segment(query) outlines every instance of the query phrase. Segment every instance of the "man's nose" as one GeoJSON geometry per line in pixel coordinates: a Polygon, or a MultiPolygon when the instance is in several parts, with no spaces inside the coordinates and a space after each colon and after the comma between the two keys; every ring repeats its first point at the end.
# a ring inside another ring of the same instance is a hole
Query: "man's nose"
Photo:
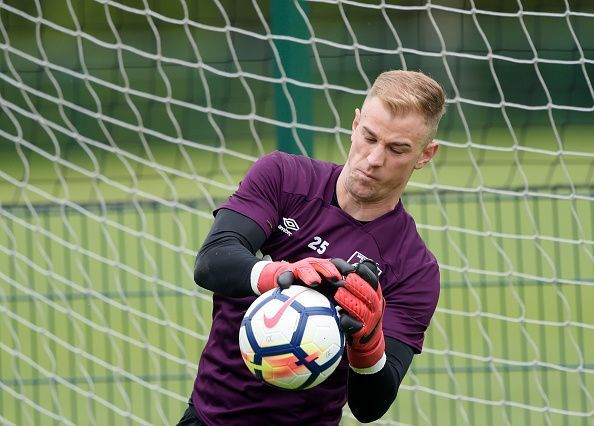
{"type": "Polygon", "coordinates": [[[368,155],[367,160],[370,165],[376,167],[383,165],[385,157],[384,148],[380,143],[374,145],[368,155]]]}

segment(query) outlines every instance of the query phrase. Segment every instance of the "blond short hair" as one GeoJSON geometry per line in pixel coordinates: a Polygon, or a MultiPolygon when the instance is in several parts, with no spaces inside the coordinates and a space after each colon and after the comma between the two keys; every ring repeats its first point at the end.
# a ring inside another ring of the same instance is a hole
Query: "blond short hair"
{"type": "Polygon", "coordinates": [[[383,101],[390,109],[394,115],[401,115],[413,112],[420,113],[425,119],[428,133],[427,142],[431,141],[435,136],[439,122],[445,111],[445,92],[439,83],[421,72],[400,70],[393,70],[384,72],[378,76],[368,93],[367,98],[376,97],[383,101]]]}

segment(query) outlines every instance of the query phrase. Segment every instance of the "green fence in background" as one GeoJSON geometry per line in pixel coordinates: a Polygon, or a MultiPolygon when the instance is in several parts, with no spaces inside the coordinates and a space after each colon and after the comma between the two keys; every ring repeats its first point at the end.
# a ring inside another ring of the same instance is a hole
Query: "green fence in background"
{"type": "MultiPolygon", "coordinates": [[[[465,121],[473,123],[472,129],[506,128],[505,113],[515,129],[549,126],[552,118],[562,134],[568,126],[591,123],[593,65],[580,59],[594,56],[594,27],[590,23],[591,5],[581,1],[571,5],[576,14],[564,18],[566,4],[526,0],[521,3],[527,14],[518,20],[518,3],[501,0],[488,3],[489,9],[509,16],[482,14],[476,19],[472,14],[448,11],[447,7],[469,7],[469,1],[458,0],[427,13],[424,1],[400,1],[401,9],[364,8],[357,4],[329,5],[304,2],[303,6],[318,37],[331,43],[317,43],[315,53],[310,45],[280,40],[274,41],[289,78],[313,84],[329,83],[364,91],[379,72],[388,69],[421,69],[442,83],[451,99],[464,98],[474,101],[452,109],[444,118],[438,137],[465,143],[465,121]],[[560,111],[539,107],[548,103],[578,107],[560,111]],[[377,50],[352,50],[357,42],[377,50]],[[488,53],[494,58],[491,62],[483,59],[488,53]],[[456,53],[445,57],[443,51],[456,53]],[[503,110],[499,103],[508,103],[503,110]],[[344,24],[345,16],[351,28],[344,24]]],[[[246,115],[255,103],[259,115],[291,125],[292,120],[277,82],[248,79],[251,95],[236,73],[250,73],[272,79],[278,76],[275,55],[268,41],[250,36],[241,31],[214,31],[192,27],[188,30],[198,47],[199,58],[182,27],[153,18],[153,24],[160,36],[158,44],[146,17],[113,7],[109,8],[112,30],[100,2],[73,2],[83,31],[106,43],[117,43],[113,30],[121,36],[120,42],[142,51],[174,58],[198,65],[188,66],[165,63],[159,64],[169,79],[175,83],[171,88],[173,98],[194,105],[246,115]],[[203,65],[209,66],[202,75],[196,70],[203,65]]],[[[157,60],[83,41],[86,68],[91,75],[120,85],[159,96],[166,96],[166,87],[156,70],[157,60]],[[120,73],[118,54],[126,67],[127,84],[120,73]]],[[[187,2],[188,15],[202,25],[220,28],[230,27],[262,34],[266,33],[251,2],[239,2],[223,11],[216,2],[187,2]]],[[[335,127],[337,119],[322,91],[288,83],[286,90],[296,95],[298,123],[335,127]]],[[[75,72],[84,73],[75,38],[45,26],[39,31],[48,60],[75,72]]],[[[207,112],[174,107],[173,112],[181,123],[184,137],[208,145],[219,145],[220,137],[207,112]]],[[[3,12],[1,21],[10,37],[5,42],[34,56],[39,54],[35,23],[14,14],[3,12]]],[[[284,35],[293,30],[292,36],[306,40],[310,37],[295,9],[273,12],[275,3],[263,1],[258,6],[274,34],[284,35]],[[282,13],[292,20],[284,24],[273,18],[282,13]]],[[[168,135],[176,137],[163,104],[132,96],[144,123],[168,135]]],[[[60,85],[65,99],[95,111],[96,106],[83,80],[57,71],[53,76],[60,85]]],[[[95,87],[101,97],[103,113],[133,124],[136,120],[123,94],[100,87],[95,87]]],[[[27,86],[52,89],[45,70],[16,55],[11,55],[11,60],[27,86]]],[[[349,129],[354,108],[360,104],[362,94],[331,90],[340,125],[349,129]]],[[[252,132],[247,121],[217,115],[216,124],[227,140],[240,140],[252,132]]],[[[67,113],[81,134],[100,141],[103,137],[94,120],[72,111],[67,113]]],[[[73,29],[72,20],[63,8],[51,6],[42,4],[44,18],[73,29]]],[[[158,13],[178,19],[185,17],[180,2],[157,1],[150,4],[158,13]]],[[[256,121],[256,130],[263,140],[275,139],[280,127],[256,121]]],[[[42,115],[60,120],[55,104],[34,98],[34,103],[42,115]]],[[[24,127],[25,135],[40,144],[50,142],[39,126],[24,127]]],[[[106,123],[117,142],[138,141],[134,134],[106,123]]],[[[3,84],[2,96],[9,101],[22,102],[17,86],[3,84]]],[[[325,136],[301,128],[299,132],[304,140],[325,141],[325,136]]],[[[34,4],[17,2],[19,7],[34,16],[39,15],[34,4]]],[[[9,63],[0,60],[0,72],[10,76],[9,63]]],[[[286,150],[294,150],[293,141],[278,142],[286,150]]],[[[143,7],[141,2],[130,1],[130,6],[143,7]]],[[[289,131],[283,137],[292,138],[289,131]]]]}

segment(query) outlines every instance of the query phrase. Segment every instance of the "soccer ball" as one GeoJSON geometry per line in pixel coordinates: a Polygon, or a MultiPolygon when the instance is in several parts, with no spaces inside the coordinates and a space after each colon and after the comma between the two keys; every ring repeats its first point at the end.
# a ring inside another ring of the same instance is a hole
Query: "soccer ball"
{"type": "Polygon", "coordinates": [[[242,357],[246,365],[256,378],[275,387],[290,390],[298,390],[311,388],[321,383],[335,370],[341,359],[344,350],[345,338],[339,327],[339,318],[335,307],[325,296],[313,289],[297,285],[293,285],[287,289],[275,288],[259,296],[248,309],[242,321],[239,336],[239,343],[242,357]]]}

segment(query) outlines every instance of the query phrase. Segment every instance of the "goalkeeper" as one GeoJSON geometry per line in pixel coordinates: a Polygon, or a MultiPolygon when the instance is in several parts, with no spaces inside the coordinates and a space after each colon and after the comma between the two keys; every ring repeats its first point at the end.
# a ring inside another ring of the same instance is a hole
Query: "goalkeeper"
{"type": "Polygon", "coordinates": [[[421,72],[388,71],[379,75],[360,108],[355,109],[349,155],[344,165],[322,162],[305,157],[276,152],[263,156],[251,168],[236,191],[215,213],[215,221],[196,259],[195,282],[213,293],[213,320],[209,339],[202,353],[188,408],[179,425],[244,425],[251,424],[338,425],[343,407],[347,401],[354,416],[361,422],[371,422],[381,417],[390,407],[415,354],[421,353],[425,333],[437,305],[440,284],[438,264],[418,234],[414,221],[404,208],[401,196],[414,170],[424,167],[436,154],[439,145],[433,139],[445,107],[445,93],[439,84],[421,72]],[[333,290],[333,296],[342,309],[341,325],[349,337],[345,356],[329,378],[311,390],[283,391],[259,382],[245,366],[240,354],[238,336],[242,317],[257,295],[277,286],[287,286],[297,281],[324,291],[333,290]],[[259,251],[275,261],[263,260],[255,255],[259,251]]]}

